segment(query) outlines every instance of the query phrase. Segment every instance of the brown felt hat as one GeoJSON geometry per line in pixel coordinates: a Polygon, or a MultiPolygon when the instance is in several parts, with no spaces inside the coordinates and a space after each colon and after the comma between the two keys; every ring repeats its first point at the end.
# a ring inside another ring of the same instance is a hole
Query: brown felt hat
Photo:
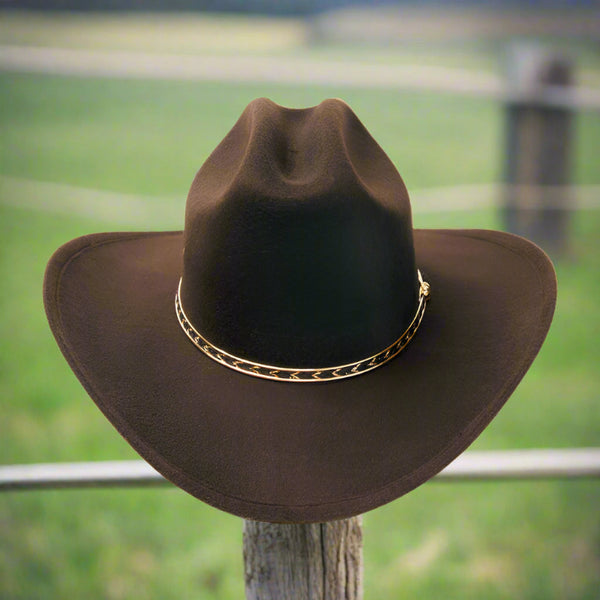
{"type": "Polygon", "coordinates": [[[280,522],[315,522],[350,517],[395,499],[431,478],[465,449],[491,421],[529,368],[547,333],[555,307],[556,283],[553,267],[544,253],[531,242],[503,232],[476,230],[413,230],[408,192],[394,166],[345,102],[330,99],[310,109],[291,110],[262,99],[252,102],[197,174],[188,196],[184,232],[102,233],[76,239],[59,248],[48,264],[45,281],[45,303],[50,326],[70,366],[103,413],[134,448],[165,477],[194,496],[220,509],[251,519],[280,522]]]}

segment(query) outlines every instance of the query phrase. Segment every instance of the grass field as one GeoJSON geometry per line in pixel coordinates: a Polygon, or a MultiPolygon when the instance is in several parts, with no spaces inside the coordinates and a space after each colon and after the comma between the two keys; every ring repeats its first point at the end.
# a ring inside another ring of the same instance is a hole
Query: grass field
{"type": "MultiPolygon", "coordinates": [[[[426,94],[324,87],[97,80],[0,73],[0,187],[4,177],[61,184],[164,199],[169,222],[156,222],[156,230],[181,226],[186,192],[196,170],[254,96],[267,96],[287,106],[309,106],[328,96],[344,96],[395,163],[410,188],[499,181],[503,130],[501,108],[487,101],[426,94]]],[[[428,483],[405,497],[365,515],[365,598],[369,600],[413,598],[520,599],[596,599],[600,588],[600,487],[597,481],[548,482],[428,483]]],[[[178,489],[60,491],[0,494],[0,598],[174,599],[179,598],[233,599],[242,597],[241,520],[206,506],[178,489]]],[[[137,456],[104,419],[70,372],[46,325],[41,298],[41,284],[46,260],[61,243],[88,232],[139,228],[134,219],[127,227],[118,214],[98,220],[85,217],[85,194],[79,211],[58,215],[52,205],[61,199],[20,197],[5,181],[0,190],[0,463],[121,459],[137,456]]],[[[600,440],[599,303],[600,214],[595,210],[573,215],[570,257],[557,263],[559,298],[554,324],[540,356],[510,401],[473,447],[481,449],[599,445],[600,440]]],[[[574,178],[577,183],[599,183],[600,115],[589,113],[576,117],[574,178]]],[[[422,214],[415,205],[415,227],[501,227],[496,211],[422,214]]]]}

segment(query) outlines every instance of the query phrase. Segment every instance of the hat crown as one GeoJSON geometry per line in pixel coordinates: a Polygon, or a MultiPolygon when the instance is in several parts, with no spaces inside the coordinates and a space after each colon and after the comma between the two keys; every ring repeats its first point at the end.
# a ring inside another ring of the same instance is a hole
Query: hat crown
{"type": "Polygon", "coordinates": [[[375,354],[396,340],[411,322],[417,302],[418,287],[414,254],[410,205],[407,192],[398,171],[345,102],[330,99],[311,109],[285,109],[264,98],[252,102],[196,175],[187,199],[181,301],[191,322],[212,345],[253,362],[299,368],[324,367],[352,362],[375,354]]]}

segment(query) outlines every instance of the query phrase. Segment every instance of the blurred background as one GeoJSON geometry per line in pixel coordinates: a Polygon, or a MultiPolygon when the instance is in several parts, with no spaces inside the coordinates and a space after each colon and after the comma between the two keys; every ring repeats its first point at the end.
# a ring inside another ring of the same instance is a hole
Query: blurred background
{"type": "MultiPolygon", "coordinates": [[[[512,398],[472,448],[482,449],[600,446],[600,272],[600,8],[594,1],[468,2],[349,2],[341,0],[231,1],[167,0],[1,0],[0,19],[0,464],[138,458],[88,398],[61,356],[45,321],[41,292],[45,264],[56,247],[77,236],[97,231],[181,229],[187,191],[198,168],[235,122],[248,102],[262,95],[288,107],[308,107],[332,96],[345,99],[397,166],[411,194],[415,227],[503,228],[533,237],[553,256],[558,274],[559,296],[554,323],[540,355],[512,398]]],[[[600,487],[597,480],[470,482],[430,482],[401,499],[365,515],[365,598],[593,599],[600,588],[600,487]]],[[[168,599],[173,598],[243,598],[241,520],[204,505],[176,488],[49,491],[0,494],[0,598],[168,599]]]]}

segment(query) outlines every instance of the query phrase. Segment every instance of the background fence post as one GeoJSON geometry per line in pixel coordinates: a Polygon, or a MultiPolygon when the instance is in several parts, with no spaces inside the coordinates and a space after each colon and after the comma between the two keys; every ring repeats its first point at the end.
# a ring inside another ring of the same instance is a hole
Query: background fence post
{"type": "Polygon", "coordinates": [[[247,600],[362,600],[362,531],[361,516],[348,519],[314,524],[275,524],[245,520],[243,545],[246,595],[247,600]]]}
{"type": "Polygon", "coordinates": [[[567,247],[567,233],[569,214],[569,175],[572,147],[572,110],[569,106],[569,94],[572,83],[572,65],[565,56],[534,46],[515,45],[509,54],[508,71],[508,95],[505,107],[506,133],[504,218],[506,230],[531,239],[555,257],[562,255],[567,247]]]}

